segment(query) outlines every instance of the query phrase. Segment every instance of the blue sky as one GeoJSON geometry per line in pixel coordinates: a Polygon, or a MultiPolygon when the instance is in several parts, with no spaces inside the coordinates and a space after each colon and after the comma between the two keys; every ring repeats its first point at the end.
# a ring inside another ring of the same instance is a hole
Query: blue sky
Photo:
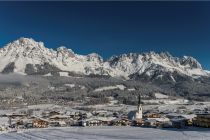
{"type": "Polygon", "coordinates": [[[94,52],[98,53],[106,59],[113,55],[132,52],[157,51],[155,52],[167,51],[176,56],[190,55],[198,59],[205,69],[210,69],[210,2],[145,2],[139,1],[141,2],[0,2],[0,46],[2,46],[9,42],[22,37],[26,37],[33,38],[38,41],[43,41],[46,47],[52,48],[56,48],[63,45],[80,54],[86,54],[94,52]]]}

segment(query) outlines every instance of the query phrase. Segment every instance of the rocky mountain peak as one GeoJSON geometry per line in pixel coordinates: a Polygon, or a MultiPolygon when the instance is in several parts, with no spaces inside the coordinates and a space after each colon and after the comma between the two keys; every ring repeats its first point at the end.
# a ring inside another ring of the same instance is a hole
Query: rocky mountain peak
{"type": "Polygon", "coordinates": [[[19,39],[14,41],[8,44],[4,47],[0,49],[0,53],[5,56],[13,56],[17,57],[22,56],[27,57],[28,55],[39,54],[49,49],[45,48],[44,43],[42,42],[37,42],[34,40],[30,38],[21,38],[19,39]]]}
{"type": "Polygon", "coordinates": [[[69,49],[64,46],[60,46],[62,47],[57,48],[57,54],[59,55],[60,54],[66,57],[75,57],[75,53],[70,49],[69,49]]]}
{"type": "Polygon", "coordinates": [[[189,56],[184,56],[180,61],[181,65],[187,66],[191,68],[202,69],[202,67],[200,63],[194,58],[189,56]]]}
{"type": "Polygon", "coordinates": [[[98,61],[100,63],[104,62],[103,61],[103,59],[99,54],[95,53],[90,53],[92,54],[88,54],[87,57],[88,61],[98,61]]]}
{"type": "Polygon", "coordinates": [[[37,48],[45,48],[44,45],[44,43],[42,42],[37,42],[33,39],[31,38],[27,38],[21,37],[23,38],[19,38],[18,40],[13,41],[13,42],[8,44],[7,46],[11,47],[10,48],[12,47],[20,49],[21,48],[29,49],[30,47],[30,49],[37,48]]]}
{"type": "Polygon", "coordinates": [[[6,45],[4,48],[0,49],[0,71],[5,73],[10,72],[17,72],[25,74],[35,74],[33,73],[42,74],[46,74],[54,70],[57,72],[58,71],[73,72],[83,74],[96,74],[100,75],[107,74],[113,77],[123,77],[127,78],[132,77],[153,77],[154,80],[157,77],[164,77],[162,76],[167,75],[174,81],[178,80],[174,77],[180,77],[176,75],[184,75],[192,77],[195,76],[210,76],[210,72],[203,70],[200,63],[196,59],[192,57],[186,56],[182,58],[174,57],[168,52],[157,53],[153,51],[149,52],[141,53],[132,53],[124,54],[117,56],[113,56],[109,59],[107,61],[103,61],[103,59],[99,54],[93,53],[86,55],[80,55],[73,52],[72,50],[65,47],[60,47],[55,50],[46,48],[42,42],[37,42],[30,38],[21,38],[6,45]]]}

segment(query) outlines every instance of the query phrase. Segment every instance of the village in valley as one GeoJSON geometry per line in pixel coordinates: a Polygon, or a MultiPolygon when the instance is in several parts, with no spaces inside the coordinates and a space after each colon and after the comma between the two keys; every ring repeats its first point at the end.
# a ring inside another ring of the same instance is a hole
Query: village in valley
{"type": "MultiPolygon", "coordinates": [[[[72,108],[49,105],[31,106],[26,109],[17,109],[12,111],[4,112],[1,111],[0,118],[0,132],[16,132],[36,128],[66,127],[75,127],[108,126],[115,126],[146,127],[150,127],[160,129],[168,129],[170,128],[181,129],[179,128],[186,129],[193,127],[203,127],[207,128],[210,127],[210,111],[206,108],[202,110],[200,109],[194,109],[193,112],[187,112],[188,110],[186,108],[180,107],[178,112],[163,112],[156,110],[151,111],[145,110],[146,106],[142,105],[141,99],[141,95],[139,93],[138,100],[138,105],[132,109],[128,112],[120,110],[102,109],[88,110],[88,108],[82,107],[72,108]]],[[[118,104],[114,106],[119,106],[118,104]]]]}

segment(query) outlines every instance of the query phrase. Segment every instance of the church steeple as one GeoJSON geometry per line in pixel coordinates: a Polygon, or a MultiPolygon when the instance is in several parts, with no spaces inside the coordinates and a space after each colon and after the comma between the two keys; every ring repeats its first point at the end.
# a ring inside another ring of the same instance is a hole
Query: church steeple
{"type": "Polygon", "coordinates": [[[141,103],[141,95],[139,93],[138,100],[138,107],[141,103]]]}
{"type": "Polygon", "coordinates": [[[139,94],[138,99],[138,104],[136,113],[136,117],[134,118],[138,119],[142,119],[142,112],[141,99],[141,94],[139,94]]]}

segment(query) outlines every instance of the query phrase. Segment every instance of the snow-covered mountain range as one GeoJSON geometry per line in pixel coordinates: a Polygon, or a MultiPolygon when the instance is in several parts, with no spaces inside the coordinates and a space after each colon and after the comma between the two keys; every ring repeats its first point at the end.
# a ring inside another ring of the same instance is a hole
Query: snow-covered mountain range
{"type": "Polygon", "coordinates": [[[42,42],[36,42],[35,40],[27,38],[21,38],[8,44],[0,49],[0,72],[5,74],[10,73],[16,73],[30,75],[37,74],[44,75],[48,74],[49,75],[57,73],[57,74],[66,72],[67,74],[72,73],[84,75],[108,75],[114,77],[122,77],[128,79],[132,78],[161,79],[168,78],[175,82],[177,78],[181,76],[186,77],[196,78],[201,77],[210,77],[210,72],[202,69],[201,64],[195,59],[193,57],[185,56],[182,58],[173,57],[168,53],[157,53],[153,52],[143,53],[135,53],[123,54],[119,56],[114,56],[105,62],[102,57],[94,53],[86,55],[80,55],[75,53],[70,49],[64,47],[60,47],[55,50],[46,48],[42,42]]]}

